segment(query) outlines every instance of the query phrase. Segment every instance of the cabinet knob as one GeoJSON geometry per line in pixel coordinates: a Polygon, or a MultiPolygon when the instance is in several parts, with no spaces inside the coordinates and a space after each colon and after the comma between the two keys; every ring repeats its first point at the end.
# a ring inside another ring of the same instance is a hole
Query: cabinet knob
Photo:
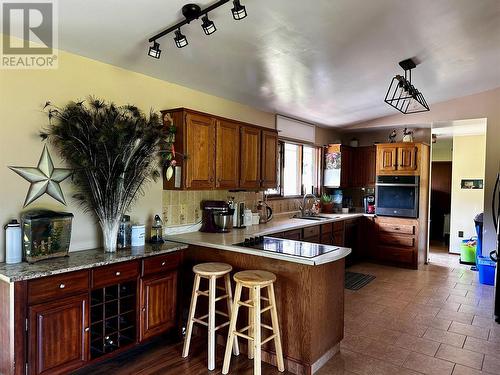
{"type": "Polygon", "coordinates": [[[142,311],[145,312],[146,310],[145,306],[144,308],[143,306],[142,311]]]}
{"type": "Polygon", "coordinates": [[[87,326],[84,331],[87,332],[91,331],[90,330],[89,326],[88,328],[87,326]]]}
{"type": "Polygon", "coordinates": [[[166,264],[166,263],[164,260],[161,264],[161,266],[165,266],[166,264]]]}
{"type": "Polygon", "coordinates": [[[395,227],[394,229],[399,231],[400,229],[400,227],[395,227]]]}
{"type": "Polygon", "coordinates": [[[60,289],[64,289],[65,288],[65,284],[63,283],[62,282],[59,286],[60,289]]]}
{"type": "Polygon", "coordinates": [[[115,274],[116,276],[120,276],[121,274],[120,270],[119,272],[118,270],[115,274]]]}

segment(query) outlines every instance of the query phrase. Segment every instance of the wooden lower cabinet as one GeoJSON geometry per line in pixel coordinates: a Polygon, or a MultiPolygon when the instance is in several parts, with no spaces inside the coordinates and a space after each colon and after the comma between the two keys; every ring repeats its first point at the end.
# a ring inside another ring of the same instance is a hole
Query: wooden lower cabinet
{"type": "Polygon", "coordinates": [[[28,347],[28,374],[65,374],[82,366],[88,361],[89,332],[88,293],[36,305],[29,307],[28,347]]]}
{"type": "Polygon", "coordinates": [[[8,337],[0,337],[0,374],[15,375],[68,374],[90,363],[110,357],[139,343],[177,327],[178,272],[183,254],[176,252],[116,263],[110,265],[23,281],[15,282],[12,294],[9,284],[0,280],[0,331],[8,337]],[[11,320],[14,321],[14,336],[9,336],[11,320]],[[11,303],[15,312],[12,318],[10,310],[11,303]]]}
{"type": "Polygon", "coordinates": [[[375,261],[382,263],[417,269],[418,267],[418,244],[419,228],[418,219],[413,219],[389,217],[377,217],[373,219],[374,221],[374,238],[376,244],[370,252],[370,258],[375,261]]]}
{"type": "Polygon", "coordinates": [[[140,340],[142,341],[173,328],[176,324],[177,284],[177,280],[178,276],[177,271],[171,271],[165,274],[141,280],[141,305],[140,328],[140,340]]]}

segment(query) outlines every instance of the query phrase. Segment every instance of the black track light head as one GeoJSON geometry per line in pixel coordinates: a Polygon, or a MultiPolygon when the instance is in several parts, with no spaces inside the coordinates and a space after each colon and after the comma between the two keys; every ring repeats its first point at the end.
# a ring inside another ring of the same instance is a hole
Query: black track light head
{"type": "Polygon", "coordinates": [[[149,49],[148,54],[149,56],[154,58],[159,59],[161,54],[160,46],[158,42],[154,41],[153,46],[150,46],[149,49]]]}
{"type": "Polygon", "coordinates": [[[175,31],[175,35],[174,40],[175,43],[178,48],[182,48],[188,45],[188,41],[186,37],[186,36],[181,33],[180,29],[179,29],[175,31]]]}
{"type": "Polygon", "coordinates": [[[203,30],[206,35],[210,35],[214,33],[217,29],[213,21],[209,20],[208,16],[206,15],[202,17],[202,25],[201,25],[203,30]]]}
{"type": "Polygon", "coordinates": [[[247,14],[245,6],[241,5],[240,0],[233,0],[233,5],[235,6],[231,9],[233,17],[235,20],[239,20],[244,19],[247,15],[247,14]]]}

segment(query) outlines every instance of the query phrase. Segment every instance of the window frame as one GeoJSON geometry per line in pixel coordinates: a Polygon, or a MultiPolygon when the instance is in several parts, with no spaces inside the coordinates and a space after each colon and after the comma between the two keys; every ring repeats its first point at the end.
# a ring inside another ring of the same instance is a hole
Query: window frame
{"type": "Polygon", "coordinates": [[[304,168],[303,159],[304,147],[309,147],[313,148],[316,155],[316,166],[317,170],[315,171],[316,179],[316,184],[313,188],[313,195],[320,196],[322,189],[321,185],[322,181],[323,151],[323,147],[314,145],[315,144],[302,143],[285,139],[279,139],[278,142],[279,164],[279,183],[276,189],[278,193],[266,195],[270,199],[296,199],[303,198],[304,194],[303,176],[304,168]],[[283,187],[284,175],[284,166],[285,160],[284,156],[285,148],[285,143],[292,144],[299,146],[300,169],[299,173],[301,185],[300,189],[302,194],[296,195],[284,195],[283,187]]]}

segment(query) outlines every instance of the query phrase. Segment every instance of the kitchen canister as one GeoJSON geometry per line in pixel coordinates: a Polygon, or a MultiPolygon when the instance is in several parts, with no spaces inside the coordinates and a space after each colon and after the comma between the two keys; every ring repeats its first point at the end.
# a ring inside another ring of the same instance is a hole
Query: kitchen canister
{"type": "Polygon", "coordinates": [[[252,224],[252,211],[249,209],[245,209],[244,212],[244,220],[245,226],[251,226],[252,224]]]}
{"type": "Polygon", "coordinates": [[[131,229],[131,245],[132,247],[137,246],[144,246],[145,244],[145,225],[133,225],[131,229]]]}
{"type": "Polygon", "coordinates": [[[9,223],[4,226],[6,233],[6,248],[5,261],[7,264],[11,264],[18,263],[22,262],[22,248],[21,227],[20,223],[14,219],[9,223]]]}

